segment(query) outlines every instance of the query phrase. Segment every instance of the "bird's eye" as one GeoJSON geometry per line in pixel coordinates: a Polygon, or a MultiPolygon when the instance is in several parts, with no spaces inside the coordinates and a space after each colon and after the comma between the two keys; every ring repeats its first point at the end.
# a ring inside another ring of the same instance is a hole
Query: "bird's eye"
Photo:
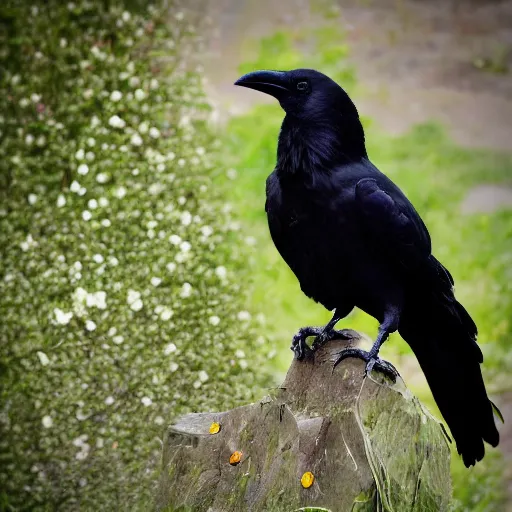
{"type": "Polygon", "coordinates": [[[302,82],[298,82],[296,88],[297,86],[297,90],[302,91],[306,91],[308,88],[308,83],[305,81],[300,81],[302,82]]]}

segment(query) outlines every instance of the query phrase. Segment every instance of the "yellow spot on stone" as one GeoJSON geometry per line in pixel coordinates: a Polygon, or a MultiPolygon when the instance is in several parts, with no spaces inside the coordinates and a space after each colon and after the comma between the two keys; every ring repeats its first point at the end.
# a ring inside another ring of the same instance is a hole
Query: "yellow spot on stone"
{"type": "Polygon", "coordinates": [[[308,488],[312,486],[314,482],[315,477],[312,473],[308,471],[303,474],[301,478],[301,483],[304,488],[308,488]]]}
{"type": "Polygon", "coordinates": [[[240,451],[234,451],[230,457],[229,462],[229,463],[234,466],[240,463],[242,455],[242,452],[240,451]]]}
{"type": "Polygon", "coordinates": [[[219,423],[215,422],[213,422],[210,427],[209,429],[209,433],[213,435],[213,434],[217,434],[221,429],[221,427],[219,423]]]}

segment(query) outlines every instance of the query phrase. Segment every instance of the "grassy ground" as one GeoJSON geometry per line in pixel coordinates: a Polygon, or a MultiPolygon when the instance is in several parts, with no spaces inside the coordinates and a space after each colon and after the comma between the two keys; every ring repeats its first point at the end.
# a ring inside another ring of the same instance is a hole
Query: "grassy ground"
{"type": "MultiPolygon", "coordinates": [[[[460,203],[471,188],[482,183],[502,184],[510,182],[512,157],[494,152],[462,149],[449,140],[441,127],[433,124],[417,126],[404,136],[391,138],[365,118],[369,155],[374,163],[400,186],[416,206],[430,230],[435,254],[451,271],[457,283],[457,295],[475,319],[480,329],[480,340],[486,360],[484,371],[491,392],[506,390],[506,376],[512,366],[507,347],[512,334],[511,311],[512,212],[501,211],[488,215],[475,214],[463,216],[460,212],[460,203]]],[[[248,235],[255,238],[257,246],[254,259],[252,307],[263,311],[267,320],[266,333],[276,340],[276,372],[284,372],[291,358],[288,341],[299,326],[324,324],[331,315],[321,307],[303,296],[296,280],[273,246],[268,232],[264,210],[265,179],[274,167],[277,136],[283,114],[278,104],[259,106],[246,115],[234,118],[229,123],[225,140],[230,156],[229,165],[237,170],[236,178],[230,173],[217,176],[217,186],[226,187],[232,204],[248,235]]],[[[314,67],[333,77],[357,98],[358,87],[353,70],[343,64],[348,50],[338,29],[327,22],[325,27],[293,33],[282,32],[263,40],[257,58],[241,65],[240,73],[260,68],[287,69],[298,67],[314,67]],[[301,52],[305,45],[315,51],[301,52]]],[[[469,472],[456,457],[453,464],[454,488],[457,510],[487,511],[502,510],[504,495],[499,451],[491,450],[485,461],[469,472]]],[[[382,356],[396,363],[400,370],[411,362],[409,347],[395,334],[383,347],[382,356]]],[[[363,331],[373,337],[376,332],[377,322],[361,312],[357,311],[338,325],[363,331]]],[[[423,381],[410,372],[406,380],[415,393],[434,411],[435,405],[423,381]]]]}

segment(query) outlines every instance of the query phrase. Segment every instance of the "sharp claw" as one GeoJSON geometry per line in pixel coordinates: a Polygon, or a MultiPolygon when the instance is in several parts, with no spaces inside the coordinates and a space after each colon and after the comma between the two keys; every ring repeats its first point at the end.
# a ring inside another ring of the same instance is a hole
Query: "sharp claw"
{"type": "Polygon", "coordinates": [[[349,357],[353,357],[361,359],[367,363],[364,372],[365,376],[368,376],[374,369],[379,371],[390,377],[393,382],[396,382],[396,378],[400,375],[398,373],[392,364],[377,357],[375,357],[369,353],[359,349],[345,349],[339,353],[338,357],[333,365],[333,371],[336,366],[345,359],[349,357]]]}
{"type": "Polygon", "coordinates": [[[365,375],[368,375],[373,369],[377,361],[376,359],[372,357],[369,360],[367,363],[365,370],[365,375]]]}

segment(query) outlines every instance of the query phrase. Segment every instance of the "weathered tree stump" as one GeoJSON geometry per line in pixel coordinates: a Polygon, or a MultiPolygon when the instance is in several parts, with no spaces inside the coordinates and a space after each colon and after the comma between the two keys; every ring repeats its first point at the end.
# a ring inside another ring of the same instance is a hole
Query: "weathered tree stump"
{"type": "Polygon", "coordinates": [[[196,413],[183,416],[168,428],[163,450],[163,472],[159,487],[158,510],[206,512],[251,511],[292,511],[305,507],[325,507],[333,512],[356,511],[443,511],[448,509],[451,494],[450,473],[450,450],[442,427],[407,389],[400,377],[395,384],[376,370],[364,378],[364,362],[357,359],[346,359],[333,370],[333,361],[341,349],[356,345],[360,338],[353,330],[351,341],[331,341],[305,361],[293,361],[282,387],[257,403],[218,413],[196,413]],[[235,452],[241,452],[240,463],[230,464],[236,456],[235,452]],[[308,471],[314,476],[314,482],[308,487],[307,476],[308,471]]]}

